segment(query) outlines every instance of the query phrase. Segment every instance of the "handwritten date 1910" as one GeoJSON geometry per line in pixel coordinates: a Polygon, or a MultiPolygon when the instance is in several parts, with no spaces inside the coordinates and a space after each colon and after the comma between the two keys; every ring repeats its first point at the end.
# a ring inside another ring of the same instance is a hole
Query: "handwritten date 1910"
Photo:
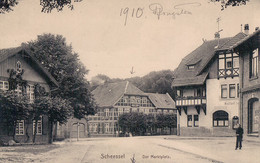
{"type": "Polygon", "coordinates": [[[131,8],[131,9],[127,7],[123,8],[121,8],[120,12],[120,16],[124,16],[124,25],[126,26],[128,18],[130,18],[137,19],[142,17],[144,12],[144,8],[139,8],[141,7],[135,8],[131,8]]]}

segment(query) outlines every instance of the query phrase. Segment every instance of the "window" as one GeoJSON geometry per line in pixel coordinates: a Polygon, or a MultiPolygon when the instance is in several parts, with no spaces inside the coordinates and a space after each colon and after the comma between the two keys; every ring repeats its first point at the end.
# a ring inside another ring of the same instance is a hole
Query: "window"
{"type": "Polygon", "coordinates": [[[228,85],[225,84],[221,85],[221,98],[227,98],[227,86],[228,85]]]}
{"type": "Polygon", "coordinates": [[[232,58],[227,58],[226,61],[226,68],[228,68],[228,69],[232,68],[232,58]]]}
{"type": "Polygon", "coordinates": [[[192,115],[187,115],[187,125],[188,127],[192,127],[192,115]]]}
{"type": "Polygon", "coordinates": [[[216,127],[227,127],[229,122],[228,117],[228,113],[224,111],[217,111],[213,113],[213,126],[216,127]]]}
{"type": "Polygon", "coordinates": [[[18,72],[22,72],[22,66],[20,61],[17,61],[16,66],[16,71],[18,72]]]}
{"type": "Polygon", "coordinates": [[[250,56],[250,78],[253,78],[258,76],[258,47],[257,49],[253,51],[253,52],[250,56]]]}
{"type": "Polygon", "coordinates": [[[188,65],[188,70],[191,70],[195,68],[195,65],[188,65]]]}
{"type": "Polygon", "coordinates": [[[8,90],[9,89],[9,85],[8,81],[0,81],[0,89],[3,90],[8,90]]]}
{"type": "Polygon", "coordinates": [[[27,88],[27,94],[29,98],[30,102],[33,102],[35,98],[34,93],[34,86],[32,85],[28,85],[27,88]]]}
{"type": "Polygon", "coordinates": [[[235,85],[236,84],[230,84],[229,87],[229,97],[231,98],[235,98],[236,94],[235,88],[236,90],[235,85]]]}
{"type": "Polygon", "coordinates": [[[194,127],[198,127],[199,125],[199,116],[198,115],[194,115],[194,127]]]}
{"type": "Polygon", "coordinates": [[[201,89],[202,88],[195,88],[194,91],[194,96],[197,97],[201,97],[202,94],[201,89]]]}
{"type": "Polygon", "coordinates": [[[204,87],[202,90],[202,96],[205,97],[206,97],[206,89],[204,87]]]}
{"type": "Polygon", "coordinates": [[[237,84],[237,97],[239,97],[239,84],[237,84]]]}
{"type": "MultiPolygon", "coordinates": [[[[37,123],[37,128],[36,135],[41,135],[42,133],[42,118],[41,116],[37,123]]],[[[35,126],[36,122],[37,121],[33,120],[33,135],[35,131],[35,126]]]]}
{"type": "Polygon", "coordinates": [[[239,56],[235,53],[222,54],[224,53],[218,55],[218,77],[229,77],[238,76],[239,74],[239,56]]]}
{"type": "Polygon", "coordinates": [[[177,89],[176,94],[177,97],[183,97],[183,90],[179,89],[177,89]]]}
{"type": "Polygon", "coordinates": [[[16,129],[16,135],[24,135],[24,120],[19,120],[18,122],[17,120],[16,129]]]}

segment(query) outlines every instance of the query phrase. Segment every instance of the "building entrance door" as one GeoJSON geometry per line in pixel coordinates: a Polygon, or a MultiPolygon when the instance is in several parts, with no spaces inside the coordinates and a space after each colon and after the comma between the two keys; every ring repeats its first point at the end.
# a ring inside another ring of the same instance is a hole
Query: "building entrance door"
{"type": "Polygon", "coordinates": [[[249,127],[249,133],[258,133],[259,116],[259,111],[260,111],[258,107],[260,106],[258,106],[259,104],[258,99],[253,99],[249,101],[248,119],[249,125],[248,123],[249,127]]]}
{"type": "Polygon", "coordinates": [[[74,123],[72,126],[71,134],[71,138],[77,138],[77,137],[79,133],[79,138],[84,138],[85,136],[85,125],[83,123],[79,123],[79,127],[77,123],[74,123]],[[79,132],[78,130],[79,128],[79,132]]]}

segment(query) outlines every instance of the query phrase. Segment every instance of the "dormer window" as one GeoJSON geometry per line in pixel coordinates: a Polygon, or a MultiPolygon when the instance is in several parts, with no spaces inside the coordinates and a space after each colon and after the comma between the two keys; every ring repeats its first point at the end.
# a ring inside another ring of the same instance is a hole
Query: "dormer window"
{"type": "Polygon", "coordinates": [[[188,65],[188,70],[193,70],[195,67],[195,65],[188,65]]]}
{"type": "Polygon", "coordinates": [[[20,61],[17,61],[16,66],[16,71],[20,73],[22,70],[22,66],[20,61]]]}

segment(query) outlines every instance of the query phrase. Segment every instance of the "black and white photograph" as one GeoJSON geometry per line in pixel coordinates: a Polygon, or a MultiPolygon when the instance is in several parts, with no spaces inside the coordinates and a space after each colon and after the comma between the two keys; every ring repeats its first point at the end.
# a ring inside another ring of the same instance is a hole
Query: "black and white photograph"
{"type": "Polygon", "coordinates": [[[260,163],[260,40],[260,0],[0,0],[0,162],[9,163],[177,163],[260,163]]]}

